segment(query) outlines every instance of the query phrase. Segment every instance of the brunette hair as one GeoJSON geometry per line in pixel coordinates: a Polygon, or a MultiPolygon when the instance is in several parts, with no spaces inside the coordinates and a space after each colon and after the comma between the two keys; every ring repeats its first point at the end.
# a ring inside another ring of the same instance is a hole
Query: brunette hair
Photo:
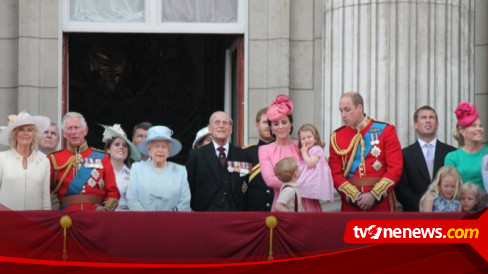
{"type": "Polygon", "coordinates": [[[315,143],[313,144],[318,145],[323,148],[325,145],[321,140],[320,134],[319,133],[317,129],[311,124],[305,124],[301,126],[298,131],[298,147],[300,148],[303,146],[301,142],[300,133],[301,132],[303,132],[310,131],[314,137],[315,143]]]}
{"type": "Polygon", "coordinates": [[[124,161],[124,164],[129,168],[131,167],[131,163],[130,159],[131,151],[129,144],[127,144],[123,138],[119,137],[112,137],[112,138],[106,141],[104,146],[104,150],[108,153],[108,151],[110,148],[113,142],[118,138],[122,140],[126,145],[128,149],[128,155],[124,161]]]}
{"type": "MultiPolygon", "coordinates": [[[[290,135],[292,134],[293,130],[293,118],[292,114],[288,114],[287,116],[291,124],[290,135]]],[[[268,125],[270,129],[270,133],[273,138],[276,139],[276,135],[274,133],[271,129],[272,121],[271,122],[268,118],[268,125]]]]}

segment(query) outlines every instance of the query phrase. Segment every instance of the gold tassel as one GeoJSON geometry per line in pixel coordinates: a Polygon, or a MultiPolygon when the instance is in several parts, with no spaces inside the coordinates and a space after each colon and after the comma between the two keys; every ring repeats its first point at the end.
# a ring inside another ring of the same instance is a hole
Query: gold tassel
{"type": "Polygon", "coordinates": [[[62,259],[63,261],[67,261],[68,259],[66,243],[67,233],[67,229],[71,227],[72,223],[72,219],[67,215],[63,216],[62,216],[60,220],[60,224],[63,229],[63,244],[62,259]]]}
{"type": "Polygon", "coordinates": [[[265,222],[266,226],[270,229],[270,235],[269,250],[268,259],[269,261],[274,259],[273,256],[273,229],[277,226],[278,222],[277,218],[274,216],[268,216],[267,218],[266,216],[265,222]]]}

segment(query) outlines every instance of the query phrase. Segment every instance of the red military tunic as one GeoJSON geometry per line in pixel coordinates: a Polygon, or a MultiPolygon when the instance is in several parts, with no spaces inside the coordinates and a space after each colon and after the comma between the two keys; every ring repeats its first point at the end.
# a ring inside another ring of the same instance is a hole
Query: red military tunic
{"type": "Polygon", "coordinates": [[[396,133],[394,126],[366,118],[357,129],[349,126],[343,126],[331,134],[329,165],[330,166],[335,187],[341,195],[342,201],[342,211],[360,211],[360,208],[355,205],[357,198],[363,193],[371,192],[376,200],[370,211],[396,211],[396,201],[393,190],[401,177],[403,162],[401,146],[396,133]],[[365,147],[365,139],[366,134],[370,134],[366,139],[370,139],[376,143],[371,142],[371,149],[366,156],[364,151],[360,166],[355,170],[353,174],[349,174],[356,152],[356,148],[365,147]],[[374,122],[383,124],[384,128],[380,135],[376,134],[379,130],[375,127],[371,128],[374,122]]]}
{"type": "Polygon", "coordinates": [[[68,211],[83,210],[94,210],[102,206],[107,210],[114,210],[120,197],[119,191],[116,185],[116,181],[113,169],[108,154],[102,153],[103,159],[91,160],[87,159],[94,152],[86,143],[79,147],[79,156],[76,155],[75,148],[69,147],[63,150],[55,152],[49,155],[49,159],[51,164],[51,191],[57,191],[57,197],[59,198],[61,209],[68,211]],[[80,192],[67,195],[68,189],[75,175],[81,165],[85,165],[85,167],[89,167],[90,175],[84,184],[80,192]]]}

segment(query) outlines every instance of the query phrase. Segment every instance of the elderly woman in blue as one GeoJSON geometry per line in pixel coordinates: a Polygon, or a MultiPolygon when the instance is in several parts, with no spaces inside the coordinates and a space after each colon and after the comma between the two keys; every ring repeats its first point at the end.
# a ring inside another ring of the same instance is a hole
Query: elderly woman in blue
{"type": "Polygon", "coordinates": [[[171,137],[172,131],[168,127],[162,126],[154,126],[148,129],[146,140],[138,144],[138,149],[142,154],[150,156],[149,160],[134,163],[131,168],[130,181],[127,193],[128,204],[131,211],[190,211],[190,200],[191,196],[187,179],[187,172],[184,166],[171,162],[166,159],[179,153],[182,147],[181,143],[177,140],[171,137]]]}

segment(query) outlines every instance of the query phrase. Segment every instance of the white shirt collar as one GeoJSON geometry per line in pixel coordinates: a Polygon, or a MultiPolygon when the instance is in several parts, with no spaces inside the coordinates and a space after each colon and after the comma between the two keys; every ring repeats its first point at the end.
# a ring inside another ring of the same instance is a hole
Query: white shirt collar
{"type": "MultiPolygon", "coordinates": [[[[215,151],[217,156],[218,156],[220,152],[216,149],[220,147],[213,139],[212,141],[214,148],[215,151]]],[[[223,146],[225,150],[226,157],[228,156],[229,150],[229,142],[225,142],[227,143],[223,146]]]]}
{"type": "MultiPolygon", "coordinates": [[[[419,144],[422,149],[424,148],[425,144],[427,144],[427,143],[419,138],[418,139],[419,144]]],[[[435,137],[430,143],[431,144],[432,144],[434,149],[435,149],[437,140],[435,137]]]]}

